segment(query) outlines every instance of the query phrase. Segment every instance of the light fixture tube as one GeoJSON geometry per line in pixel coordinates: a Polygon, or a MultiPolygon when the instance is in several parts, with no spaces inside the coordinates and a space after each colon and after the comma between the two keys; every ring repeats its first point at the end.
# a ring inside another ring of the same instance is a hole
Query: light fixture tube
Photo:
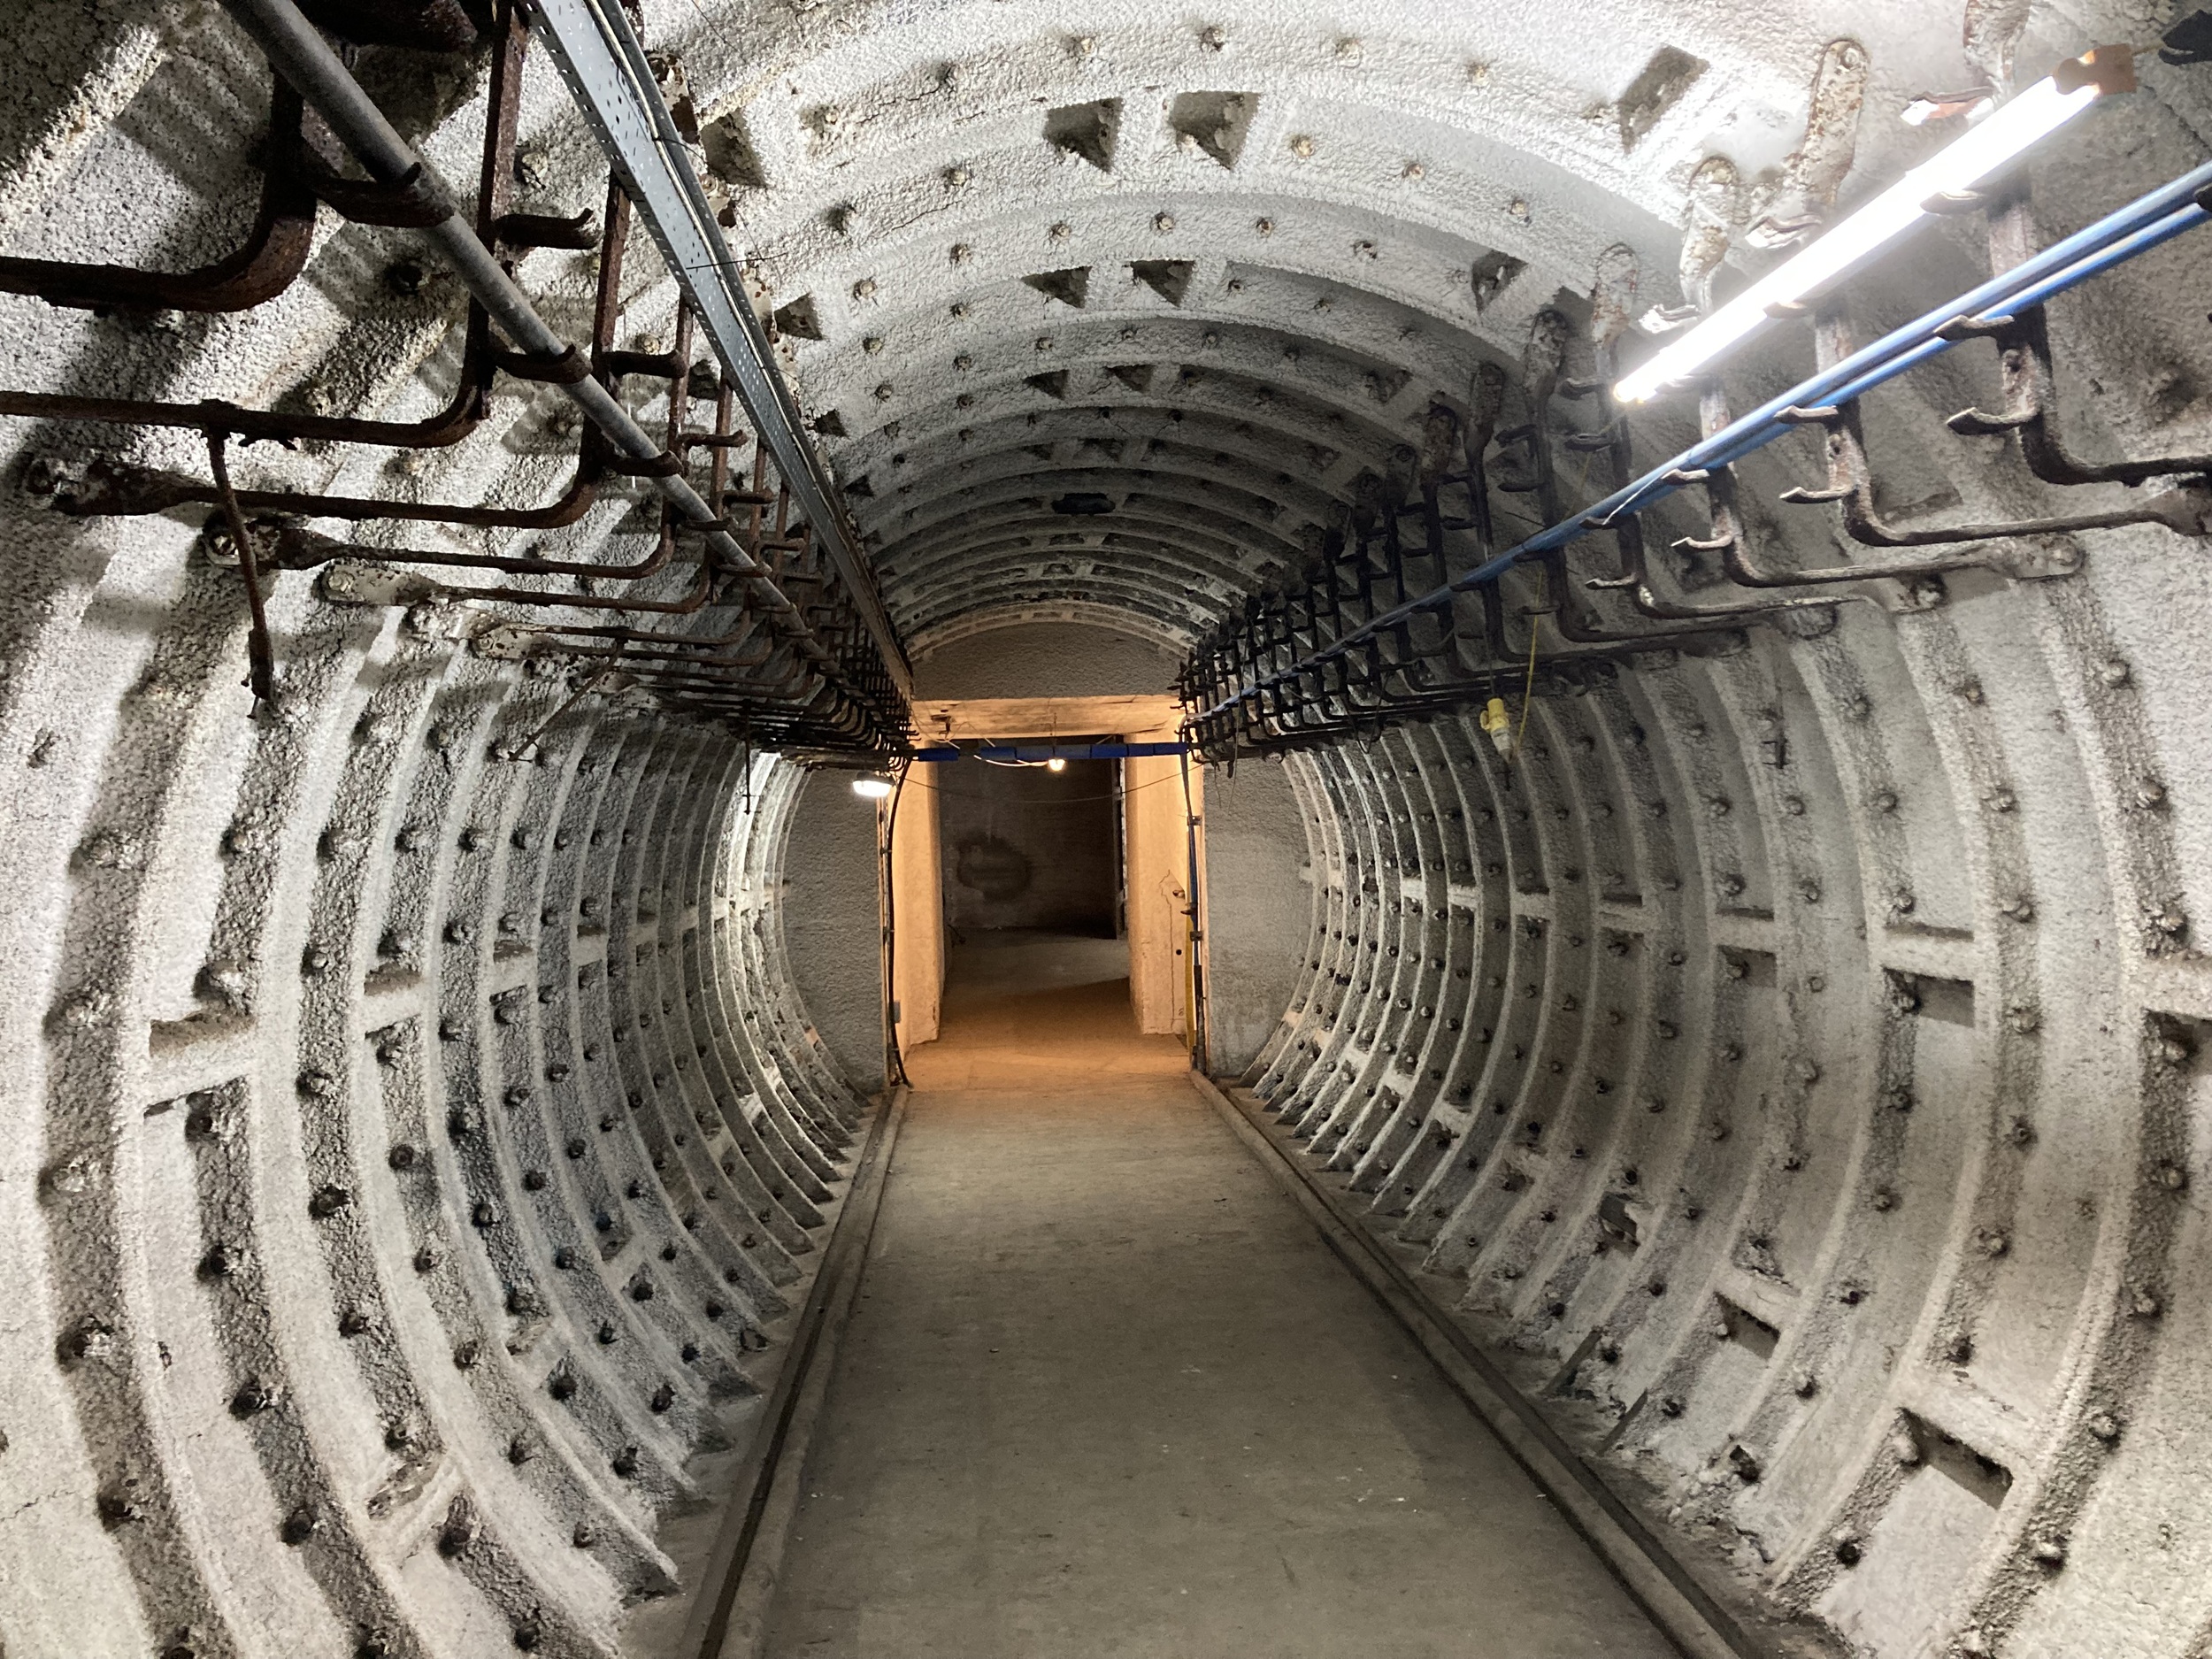
{"type": "Polygon", "coordinates": [[[2103,45],[2059,68],[1992,112],[1947,148],[1914,169],[1794,257],[1772,270],[1617,383],[1613,396],[1623,403],[1641,403],[1711,365],[1778,315],[1786,315],[1929,216],[1926,204],[1939,198],[1961,196],[2107,93],[2134,89],[2131,49],[2103,45]]]}
{"type": "Polygon", "coordinates": [[[875,774],[865,774],[853,779],[851,786],[854,794],[864,799],[881,800],[893,795],[894,786],[888,779],[875,774]]]}

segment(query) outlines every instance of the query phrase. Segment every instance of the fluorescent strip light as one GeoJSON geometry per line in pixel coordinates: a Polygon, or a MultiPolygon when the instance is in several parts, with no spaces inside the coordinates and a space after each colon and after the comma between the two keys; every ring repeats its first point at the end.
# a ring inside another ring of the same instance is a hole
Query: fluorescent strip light
{"type": "Polygon", "coordinates": [[[1924,204],[1939,197],[1962,196],[2107,92],[2133,90],[2131,52],[2124,47],[2103,47],[2060,65],[2057,71],[1989,113],[1960,138],[1915,169],[1798,254],[1759,280],[1616,384],[1613,396],[1624,404],[1646,403],[1671,385],[1690,378],[1759,330],[1775,316],[1786,314],[1928,217],[1924,204]]]}

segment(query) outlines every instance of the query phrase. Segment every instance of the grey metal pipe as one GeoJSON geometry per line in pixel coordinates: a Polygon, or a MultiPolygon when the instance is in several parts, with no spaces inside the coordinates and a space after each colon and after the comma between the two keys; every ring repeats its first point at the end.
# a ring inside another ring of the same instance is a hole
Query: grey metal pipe
{"type": "Polygon", "coordinates": [[[897,634],[876,587],[871,565],[825,460],[804,430],[800,412],[752,302],[733,277],[739,266],[695,171],[685,159],[685,142],[659,92],[643,47],[620,8],[599,0],[526,0],[584,117],[628,190],[639,218],[658,242],[668,269],[689,297],[760,438],[804,518],[820,537],[901,692],[911,696],[910,674],[897,634]]]}
{"type": "MultiPolygon", "coordinates": [[[[225,0],[226,8],[254,38],[273,63],[316,110],[380,184],[414,187],[448,211],[442,219],[418,231],[446,259],[510,341],[531,356],[549,360],[562,357],[572,349],[544,320],[458,211],[452,192],[392,127],[314,26],[289,0],[225,0]]],[[[662,447],[596,379],[588,377],[560,388],[627,457],[652,461],[663,453],[662,447]]],[[[834,659],[806,630],[796,608],[774,585],[768,571],[728,532],[714,529],[705,538],[718,555],[752,583],[764,607],[795,632],[795,641],[818,664],[834,659]]],[[[718,523],[718,515],[686,479],[679,475],[649,480],[692,524],[718,523]]]]}

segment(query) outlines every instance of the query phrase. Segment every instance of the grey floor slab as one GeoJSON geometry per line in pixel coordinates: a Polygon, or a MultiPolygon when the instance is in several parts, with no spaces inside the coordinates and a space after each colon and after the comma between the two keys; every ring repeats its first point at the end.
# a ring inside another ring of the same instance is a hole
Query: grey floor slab
{"type": "Polygon", "coordinates": [[[1030,941],[959,952],[944,1038],[910,1057],[917,1087],[807,1474],[766,1651],[775,1659],[1077,1659],[1125,1655],[1151,1659],[1661,1659],[1674,1650],[1187,1084],[1179,1043],[1136,1036],[1107,941],[1030,941]]]}

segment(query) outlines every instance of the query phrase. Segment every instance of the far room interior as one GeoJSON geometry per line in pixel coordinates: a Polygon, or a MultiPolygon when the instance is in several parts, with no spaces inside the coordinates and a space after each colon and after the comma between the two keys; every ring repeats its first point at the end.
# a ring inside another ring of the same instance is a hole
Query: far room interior
{"type": "Polygon", "coordinates": [[[993,954],[1018,946],[1018,960],[1048,984],[1125,980],[1136,1031],[1189,1039],[1195,1023],[1194,1003],[1194,856],[1202,856],[1202,775],[1176,755],[1141,752],[1173,742],[1175,701],[1154,695],[1105,697],[947,699],[916,708],[927,758],[911,762],[881,810],[893,847],[889,862],[894,1026],[902,1050],[932,1041],[957,1000],[964,977],[993,982],[1011,960],[993,954]]]}

